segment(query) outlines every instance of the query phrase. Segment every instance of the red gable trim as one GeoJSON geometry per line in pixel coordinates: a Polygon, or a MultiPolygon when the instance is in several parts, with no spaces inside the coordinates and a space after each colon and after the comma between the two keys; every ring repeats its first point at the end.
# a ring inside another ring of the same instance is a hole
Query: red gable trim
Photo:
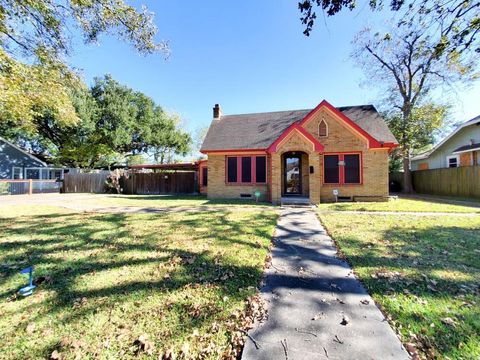
{"type": "Polygon", "coordinates": [[[298,131],[302,135],[309,141],[314,145],[314,150],[320,152],[324,151],[324,146],[316,139],[302,127],[297,123],[294,123],[285,130],[282,134],[267,150],[269,152],[275,152],[277,151],[277,147],[288,135],[294,131],[298,131]]]}
{"type": "Polygon", "coordinates": [[[323,100],[318,106],[305,116],[305,118],[301,120],[299,124],[302,125],[312,118],[314,115],[320,108],[325,107],[336,115],[340,118],[348,125],[361,135],[368,140],[369,148],[375,148],[390,147],[386,144],[383,144],[375,139],[368,133],[359,126],[353,121],[327,101],[323,100]]]}

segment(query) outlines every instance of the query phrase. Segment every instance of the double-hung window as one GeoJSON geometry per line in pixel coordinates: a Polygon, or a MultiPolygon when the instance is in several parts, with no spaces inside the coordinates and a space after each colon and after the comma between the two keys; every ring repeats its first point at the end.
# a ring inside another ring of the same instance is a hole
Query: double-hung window
{"type": "Polygon", "coordinates": [[[247,156],[227,156],[226,165],[226,182],[230,184],[251,184],[266,183],[266,168],[267,164],[265,155],[253,156],[249,155],[247,156]]]}
{"type": "Polygon", "coordinates": [[[458,167],[459,165],[459,157],[458,155],[454,155],[452,156],[448,156],[447,159],[447,164],[449,168],[458,167]]]}
{"type": "Polygon", "coordinates": [[[324,184],[337,184],[341,185],[346,184],[362,184],[361,153],[344,154],[340,153],[338,154],[324,154],[324,184]]]}

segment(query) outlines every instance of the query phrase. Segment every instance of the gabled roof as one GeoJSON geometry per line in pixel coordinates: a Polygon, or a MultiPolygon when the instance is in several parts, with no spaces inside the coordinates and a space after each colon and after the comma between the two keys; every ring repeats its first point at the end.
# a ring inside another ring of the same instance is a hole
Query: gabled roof
{"type": "Polygon", "coordinates": [[[28,152],[20,147],[12,143],[1,137],[0,136],[0,141],[5,143],[19,151],[46,167],[47,165],[46,163],[28,152]]]}
{"type": "MultiPolygon", "coordinates": [[[[431,149],[428,151],[418,155],[414,156],[411,160],[419,160],[428,158],[431,154],[437,150],[445,143],[462,129],[468,126],[474,125],[480,123],[480,115],[474,118],[463,123],[457,126],[454,131],[437,144],[431,149]]],[[[459,149],[455,150],[456,151],[459,149]]]]}
{"type": "MultiPolygon", "coordinates": [[[[214,119],[211,124],[201,148],[201,152],[235,150],[263,150],[268,149],[293,123],[299,123],[315,109],[305,109],[301,110],[293,110],[273,112],[232,115],[223,115],[218,119],[214,119]]],[[[397,141],[382,118],[373,105],[362,105],[358,106],[353,106],[341,107],[335,108],[372,137],[379,142],[390,143],[397,143],[397,141]]]]}

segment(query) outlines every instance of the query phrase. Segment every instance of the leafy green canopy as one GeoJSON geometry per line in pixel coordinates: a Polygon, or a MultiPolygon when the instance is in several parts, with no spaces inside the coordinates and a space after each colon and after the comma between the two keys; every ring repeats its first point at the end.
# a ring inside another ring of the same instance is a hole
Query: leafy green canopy
{"type": "Polygon", "coordinates": [[[390,161],[389,165],[390,171],[400,171],[403,165],[402,149],[409,149],[412,153],[417,153],[428,149],[434,143],[435,137],[441,129],[448,128],[447,122],[449,106],[432,102],[425,102],[424,104],[413,108],[409,117],[404,119],[403,113],[397,109],[386,113],[384,115],[390,129],[400,144],[400,148],[393,151],[390,155],[390,161]]]}
{"type": "Polygon", "coordinates": [[[179,128],[176,117],[168,114],[150,98],[119,83],[108,76],[97,78],[91,89],[80,87],[71,92],[71,99],[79,120],[76,124],[61,122],[58,114],[47,109],[35,116],[33,120],[34,131],[29,131],[12,121],[0,124],[0,134],[18,142],[38,153],[48,155],[51,161],[71,166],[86,167],[106,166],[118,163],[130,163],[128,158],[143,153],[154,152],[160,149],[176,154],[186,155],[190,149],[191,137],[179,128]]]}
{"type": "Polygon", "coordinates": [[[71,54],[73,46],[72,35],[76,30],[82,34],[85,43],[96,43],[101,34],[117,35],[121,39],[130,43],[138,51],[143,54],[150,54],[160,51],[168,54],[168,46],[166,42],[155,42],[157,29],[153,21],[153,15],[144,6],[140,11],[120,0],[0,0],[0,121],[11,121],[33,130],[33,119],[38,113],[39,109],[51,111],[61,123],[72,124],[79,121],[69,97],[70,88],[78,85],[79,79],[65,62],[65,57],[71,54]]]}

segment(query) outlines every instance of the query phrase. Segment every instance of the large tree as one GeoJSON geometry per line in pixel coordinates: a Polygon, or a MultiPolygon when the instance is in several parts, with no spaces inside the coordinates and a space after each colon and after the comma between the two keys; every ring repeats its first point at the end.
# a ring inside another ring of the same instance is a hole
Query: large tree
{"type": "Polygon", "coordinates": [[[102,34],[112,34],[132,44],[134,48],[143,54],[150,54],[159,51],[167,52],[168,48],[166,42],[155,42],[155,36],[158,30],[153,21],[153,14],[144,7],[138,10],[121,0],[0,0],[0,121],[14,121],[33,130],[32,120],[40,111],[48,110],[57,114],[55,118],[64,123],[74,123],[79,120],[69,97],[69,89],[78,85],[78,78],[65,61],[66,57],[71,54],[74,43],[72,34],[80,34],[86,43],[96,43],[102,34]]]}
{"type": "Polygon", "coordinates": [[[188,152],[191,141],[190,136],[178,126],[177,117],[167,113],[150,98],[144,94],[133,90],[117,82],[110,76],[96,79],[92,88],[80,87],[71,92],[72,102],[79,120],[76,124],[63,123],[57,118],[58,114],[47,109],[36,114],[33,120],[35,131],[29,131],[13,121],[0,123],[0,134],[19,143],[38,154],[49,155],[49,161],[77,167],[88,167],[107,166],[129,162],[129,158],[150,152],[154,149],[161,148],[167,153],[184,155],[188,152]]]}
{"type": "Polygon", "coordinates": [[[400,148],[392,151],[390,155],[390,160],[389,167],[390,171],[400,171],[404,165],[404,149],[410,149],[410,151],[416,153],[428,150],[435,141],[435,136],[439,134],[442,129],[449,127],[447,122],[448,116],[449,106],[444,104],[439,104],[432,102],[425,102],[424,104],[415,106],[412,110],[409,118],[404,118],[403,113],[400,109],[391,109],[383,114],[392,132],[399,142],[400,148]]]}
{"type": "MultiPolygon", "coordinates": [[[[440,33],[429,27],[429,18],[418,15],[416,19],[412,20],[400,27],[393,26],[387,31],[382,32],[366,29],[359,34],[354,41],[355,50],[353,54],[356,63],[362,67],[370,84],[382,90],[390,108],[397,110],[401,115],[395,126],[401,129],[397,133],[401,147],[405,177],[405,192],[412,192],[410,169],[410,155],[416,147],[416,143],[422,135],[417,130],[423,127],[422,117],[415,113],[415,109],[421,109],[430,101],[434,91],[445,86],[451,86],[461,83],[469,83],[477,77],[475,70],[478,65],[477,57],[472,50],[463,52],[461,57],[454,49],[455,45],[443,40],[440,33]]],[[[423,114],[428,117],[428,111],[423,114]]]]}
{"type": "MultiPolygon", "coordinates": [[[[435,46],[447,48],[444,50],[460,53],[467,49],[473,49],[480,53],[480,39],[478,35],[480,31],[480,2],[469,0],[391,0],[387,2],[380,0],[370,0],[369,5],[372,10],[381,10],[386,3],[390,10],[401,13],[398,23],[399,27],[414,20],[419,16],[427,17],[430,23],[428,25],[435,28],[440,35],[435,46]]],[[[315,8],[319,8],[329,16],[333,16],[343,10],[354,10],[359,2],[353,0],[303,0],[297,3],[301,14],[301,21],[305,26],[304,35],[309,36],[314,26],[317,16],[315,8]]]]}

